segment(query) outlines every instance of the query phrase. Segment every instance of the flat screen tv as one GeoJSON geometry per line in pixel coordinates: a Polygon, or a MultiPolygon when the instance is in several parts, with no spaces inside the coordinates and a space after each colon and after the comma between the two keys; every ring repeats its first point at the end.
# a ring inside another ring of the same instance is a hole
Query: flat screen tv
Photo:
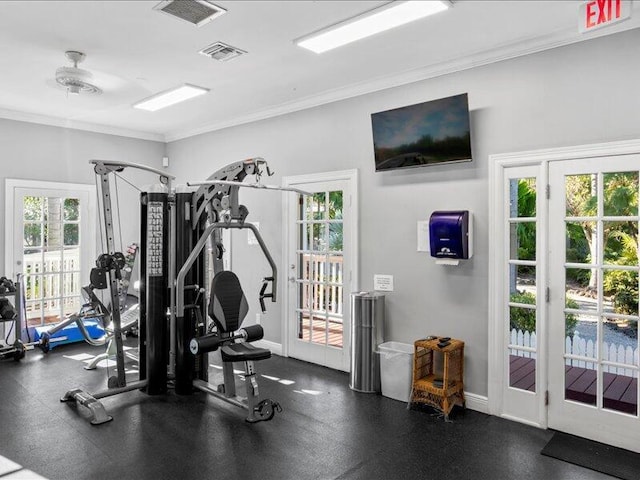
{"type": "Polygon", "coordinates": [[[472,160],[470,134],[470,126],[467,93],[371,114],[376,171],[381,171],[413,167],[435,165],[472,160]]]}

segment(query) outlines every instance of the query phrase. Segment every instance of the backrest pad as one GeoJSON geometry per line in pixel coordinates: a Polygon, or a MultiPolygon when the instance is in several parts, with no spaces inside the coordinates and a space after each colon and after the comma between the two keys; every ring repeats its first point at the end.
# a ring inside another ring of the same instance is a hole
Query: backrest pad
{"type": "Polygon", "coordinates": [[[248,304],[241,287],[238,277],[232,271],[221,271],[216,274],[212,281],[210,293],[209,311],[208,311],[210,318],[214,321],[220,332],[233,332],[239,328],[248,312],[248,304]]]}

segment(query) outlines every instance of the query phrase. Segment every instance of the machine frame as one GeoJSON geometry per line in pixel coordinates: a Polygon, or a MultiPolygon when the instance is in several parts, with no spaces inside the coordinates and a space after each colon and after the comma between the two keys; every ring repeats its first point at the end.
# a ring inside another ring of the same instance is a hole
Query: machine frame
{"type": "MultiPolygon", "coordinates": [[[[106,252],[98,258],[99,266],[106,271],[109,287],[116,367],[116,374],[108,379],[108,389],[91,394],[79,389],[70,389],[60,400],[64,402],[72,401],[89,409],[91,424],[100,424],[112,420],[100,399],[139,389],[150,395],[165,394],[170,383],[177,394],[188,395],[201,390],[250,411],[246,421],[253,422],[271,419],[280,406],[269,399],[260,401],[254,361],[245,361],[246,398],[237,396],[232,362],[223,362],[223,384],[216,386],[208,383],[208,350],[191,353],[190,342],[211,333],[211,324],[206,320],[207,300],[203,286],[207,283],[207,260],[204,247],[209,245],[214,253],[213,273],[224,271],[222,256],[225,249],[222,240],[223,229],[248,229],[253,232],[271,269],[271,274],[264,278],[259,295],[261,307],[265,312],[264,300],[268,298],[275,303],[277,292],[277,267],[258,229],[252,223],[244,223],[249,210],[238,202],[238,192],[241,187],[295,191],[305,193],[295,189],[262,185],[260,180],[263,173],[272,174],[265,160],[261,158],[252,158],[230,164],[217,171],[204,182],[191,183],[184,187],[171,188],[174,177],[161,170],[130,162],[91,160],[98,181],[102,201],[106,252]],[[140,286],[139,331],[139,380],[128,383],[125,375],[122,327],[117,284],[120,273],[119,252],[115,251],[113,220],[114,204],[109,185],[109,176],[120,173],[127,168],[144,170],[159,176],[159,183],[141,193],[140,286]],[[253,184],[242,182],[251,174],[257,181],[253,184]]],[[[221,334],[219,345],[258,339],[253,329],[250,336],[240,331],[221,334]]]]}

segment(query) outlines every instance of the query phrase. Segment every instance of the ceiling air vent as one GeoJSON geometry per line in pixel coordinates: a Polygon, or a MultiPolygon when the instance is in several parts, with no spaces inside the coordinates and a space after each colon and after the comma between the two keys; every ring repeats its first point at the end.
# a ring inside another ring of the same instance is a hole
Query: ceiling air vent
{"type": "Polygon", "coordinates": [[[247,53],[246,51],[241,50],[237,48],[221,42],[216,42],[212,44],[199,51],[200,54],[204,55],[216,60],[221,61],[227,61],[247,53]]]}
{"type": "Polygon", "coordinates": [[[168,0],[160,3],[153,8],[158,11],[168,14],[190,23],[199,27],[207,23],[217,17],[227,13],[225,9],[205,0],[168,0]]]}

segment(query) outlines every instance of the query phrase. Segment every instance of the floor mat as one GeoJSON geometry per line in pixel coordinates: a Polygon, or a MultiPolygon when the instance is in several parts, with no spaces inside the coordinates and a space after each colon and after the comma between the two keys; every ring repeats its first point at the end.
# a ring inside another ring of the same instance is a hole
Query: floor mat
{"type": "Polygon", "coordinates": [[[607,445],[560,432],[556,432],[541,452],[541,454],[626,480],[640,480],[640,454],[607,445]]]}

